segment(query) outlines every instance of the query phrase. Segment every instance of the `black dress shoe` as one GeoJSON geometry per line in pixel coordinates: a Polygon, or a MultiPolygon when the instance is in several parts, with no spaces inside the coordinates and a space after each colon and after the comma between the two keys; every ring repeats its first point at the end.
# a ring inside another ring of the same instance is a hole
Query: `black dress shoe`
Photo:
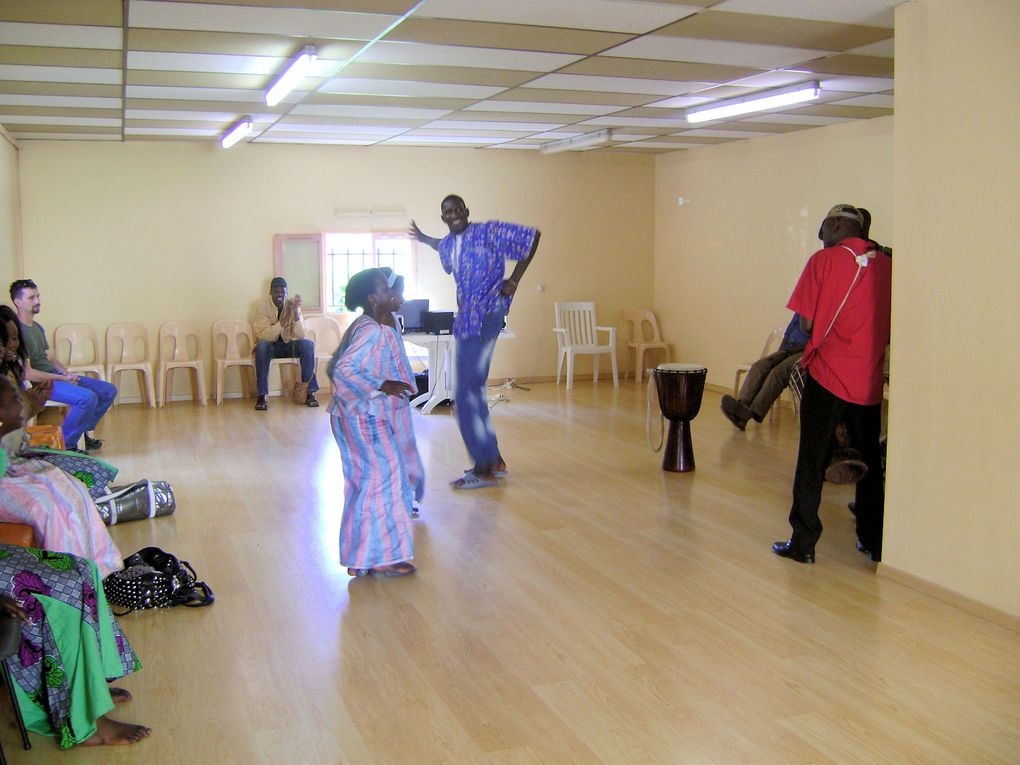
{"type": "Polygon", "coordinates": [[[259,395],[256,400],[255,409],[257,411],[263,411],[267,410],[268,406],[267,399],[265,395],[259,395]]]}
{"type": "Polygon", "coordinates": [[[743,416],[743,410],[746,409],[738,400],[728,395],[724,395],[721,400],[721,409],[724,414],[738,430],[744,431],[749,416],[743,416]]]}
{"type": "Polygon", "coordinates": [[[813,551],[804,553],[796,550],[792,547],[792,540],[788,540],[783,542],[775,542],[772,547],[773,552],[778,556],[790,559],[800,563],[813,564],[815,560],[813,551]]]}
{"type": "Polygon", "coordinates": [[[856,543],[856,548],[858,552],[865,554],[870,554],[870,552],[861,541],[858,540],[856,543]]]}
{"type": "Polygon", "coordinates": [[[87,435],[84,435],[85,450],[88,452],[99,451],[102,447],[104,442],[99,439],[92,438],[87,435]]]}

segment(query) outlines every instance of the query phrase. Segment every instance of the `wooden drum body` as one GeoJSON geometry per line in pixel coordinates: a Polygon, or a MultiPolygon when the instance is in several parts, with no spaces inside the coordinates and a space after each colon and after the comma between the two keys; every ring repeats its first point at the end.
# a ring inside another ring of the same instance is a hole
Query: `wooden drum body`
{"type": "Polygon", "coordinates": [[[672,472],[688,472],[696,469],[691,438],[690,421],[696,417],[700,409],[708,369],[698,364],[663,364],[652,372],[662,413],[670,422],[663,462],[663,469],[672,472]]]}

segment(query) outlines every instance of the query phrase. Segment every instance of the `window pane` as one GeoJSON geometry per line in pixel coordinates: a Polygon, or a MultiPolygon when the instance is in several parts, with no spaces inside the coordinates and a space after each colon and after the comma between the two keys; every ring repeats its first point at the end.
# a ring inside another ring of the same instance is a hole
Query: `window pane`
{"type": "Polygon", "coordinates": [[[318,240],[293,238],[284,240],[282,247],[283,272],[289,284],[288,292],[292,295],[301,295],[304,305],[308,308],[318,308],[320,289],[318,240]]]}
{"type": "Polygon", "coordinates": [[[325,249],[327,292],[330,311],[343,311],[346,285],[353,274],[370,267],[390,267],[405,278],[405,295],[414,296],[417,284],[411,240],[402,234],[374,234],[370,232],[325,233],[323,237],[325,249]]]}

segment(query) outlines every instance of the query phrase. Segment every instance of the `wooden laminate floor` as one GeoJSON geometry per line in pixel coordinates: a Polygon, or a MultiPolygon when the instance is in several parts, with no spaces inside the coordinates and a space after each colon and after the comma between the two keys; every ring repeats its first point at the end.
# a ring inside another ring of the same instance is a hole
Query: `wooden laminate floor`
{"type": "Polygon", "coordinates": [[[0,719],[4,746],[11,763],[286,763],[290,764],[561,763],[1020,763],[1020,640],[1015,633],[881,577],[855,548],[848,487],[827,486],[821,511],[826,528],[814,567],[773,557],[770,543],[785,537],[797,434],[793,413],[738,433],[718,412],[719,395],[708,391],[693,427],[697,469],[693,474],[664,474],[645,437],[645,388],[579,382],[571,393],[552,384],[535,384],[492,411],[512,475],[497,489],[453,493],[447,485],[468,463],[450,412],[415,418],[429,489],[416,530],[416,577],[388,580],[350,580],[336,560],[342,494],[341,461],[323,413],[273,399],[268,413],[255,413],[250,399],[201,408],[182,401],[158,411],[123,404],[101,426],[105,458],[121,468],[121,479],[169,478],[179,505],[174,517],[118,525],[111,532],[125,554],[154,543],[190,561],[217,592],[213,608],[136,613],[121,620],[145,667],[123,682],[137,697],[116,716],[153,726],[153,737],[135,746],[59,752],[52,741],[36,736],[32,752],[21,752],[6,701],[0,719]]]}

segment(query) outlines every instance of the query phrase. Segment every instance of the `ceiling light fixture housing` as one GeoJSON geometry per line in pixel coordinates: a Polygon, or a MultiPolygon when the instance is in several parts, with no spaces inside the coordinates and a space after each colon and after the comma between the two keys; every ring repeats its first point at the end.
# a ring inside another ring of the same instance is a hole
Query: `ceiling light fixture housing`
{"type": "Polygon", "coordinates": [[[265,94],[266,104],[271,107],[280,103],[297,85],[306,75],[310,66],[317,58],[316,48],[312,45],[308,45],[292,60],[284,72],[274,81],[265,94]]]}
{"type": "Polygon", "coordinates": [[[588,149],[610,144],[612,140],[612,132],[609,128],[580,135],[553,141],[543,144],[539,149],[541,154],[549,154],[567,151],[588,149]]]}
{"type": "Polygon", "coordinates": [[[821,89],[817,80],[782,88],[764,91],[748,96],[718,101],[708,105],[691,108],[685,111],[685,118],[688,123],[697,123],[726,118],[815,100],[821,96],[821,89]]]}
{"type": "Polygon", "coordinates": [[[229,149],[245,137],[251,133],[253,125],[251,117],[246,116],[236,122],[221,136],[220,140],[221,146],[225,149],[229,149]]]}

